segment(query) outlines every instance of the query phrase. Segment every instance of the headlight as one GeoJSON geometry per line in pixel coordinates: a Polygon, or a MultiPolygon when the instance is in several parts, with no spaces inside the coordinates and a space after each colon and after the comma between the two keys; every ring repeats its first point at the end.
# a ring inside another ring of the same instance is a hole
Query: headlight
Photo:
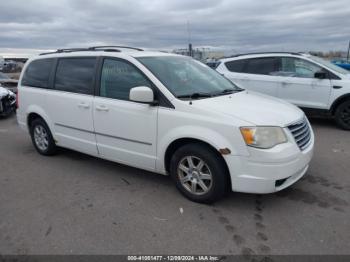
{"type": "Polygon", "coordinates": [[[266,149],[271,148],[279,144],[287,142],[287,138],[282,128],[278,127],[265,127],[262,126],[258,127],[241,127],[240,130],[245,141],[248,146],[249,146],[266,149]]]}

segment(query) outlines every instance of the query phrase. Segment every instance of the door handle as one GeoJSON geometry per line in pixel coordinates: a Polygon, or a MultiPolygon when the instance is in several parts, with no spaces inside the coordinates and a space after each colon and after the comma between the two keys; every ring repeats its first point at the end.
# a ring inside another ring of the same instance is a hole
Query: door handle
{"type": "Polygon", "coordinates": [[[341,89],[343,87],[341,86],[334,85],[333,88],[334,89],[341,89]]]}
{"type": "Polygon", "coordinates": [[[86,103],[82,102],[78,104],[78,107],[87,109],[90,108],[90,105],[86,103]]]}
{"type": "Polygon", "coordinates": [[[99,111],[103,111],[108,112],[109,110],[109,108],[105,106],[96,106],[96,110],[99,111]]]}

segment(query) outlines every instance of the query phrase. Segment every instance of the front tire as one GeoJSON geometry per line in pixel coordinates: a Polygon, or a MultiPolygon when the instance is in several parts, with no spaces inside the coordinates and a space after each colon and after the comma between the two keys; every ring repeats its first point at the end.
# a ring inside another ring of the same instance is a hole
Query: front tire
{"type": "Polygon", "coordinates": [[[200,144],[188,144],[178,149],[173,156],[170,163],[170,174],[174,181],[179,191],[187,198],[195,202],[202,203],[212,203],[222,198],[227,191],[229,183],[228,182],[228,176],[224,161],[223,160],[218,153],[208,146],[200,144]]]}
{"type": "Polygon", "coordinates": [[[350,130],[350,100],[348,100],[339,105],[335,113],[335,120],[338,126],[341,128],[346,130],[350,130]]]}
{"type": "Polygon", "coordinates": [[[57,149],[56,145],[53,138],[50,130],[48,126],[44,120],[40,118],[34,119],[30,126],[30,133],[33,145],[40,154],[47,156],[53,155],[56,153],[57,149]]]}

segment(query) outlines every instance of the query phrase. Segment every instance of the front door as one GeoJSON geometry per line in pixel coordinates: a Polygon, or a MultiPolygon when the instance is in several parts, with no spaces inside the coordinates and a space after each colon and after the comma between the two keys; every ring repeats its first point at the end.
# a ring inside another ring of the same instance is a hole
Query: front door
{"type": "Polygon", "coordinates": [[[324,70],[319,66],[304,59],[292,57],[281,57],[280,70],[281,74],[280,79],[281,77],[278,94],[279,98],[286,100],[300,107],[324,109],[328,107],[329,100],[331,92],[331,83],[330,79],[318,79],[314,77],[316,72],[324,70]]]}
{"type": "Polygon", "coordinates": [[[130,89],[139,86],[145,86],[152,87],[151,82],[132,64],[126,60],[111,58],[104,58],[102,66],[99,94],[94,100],[94,108],[93,112],[94,118],[94,124],[98,149],[101,156],[110,160],[150,170],[155,170],[156,151],[157,123],[158,107],[135,102],[129,100],[130,89]]]}

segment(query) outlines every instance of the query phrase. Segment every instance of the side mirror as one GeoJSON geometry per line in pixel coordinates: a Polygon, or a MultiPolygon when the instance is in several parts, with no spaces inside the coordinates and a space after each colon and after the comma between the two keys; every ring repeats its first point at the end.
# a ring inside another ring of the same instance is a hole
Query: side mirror
{"type": "Polygon", "coordinates": [[[327,77],[327,73],[325,72],[319,71],[314,74],[314,78],[321,79],[326,79],[327,77]]]}
{"type": "Polygon", "coordinates": [[[154,94],[152,89],[148,87],[144,86],[139,86],[141,87],[135,87],[131,89],[129,95],[129,99],[132,101],[143,103],[152,104],[154,103],[154,94]]]}

